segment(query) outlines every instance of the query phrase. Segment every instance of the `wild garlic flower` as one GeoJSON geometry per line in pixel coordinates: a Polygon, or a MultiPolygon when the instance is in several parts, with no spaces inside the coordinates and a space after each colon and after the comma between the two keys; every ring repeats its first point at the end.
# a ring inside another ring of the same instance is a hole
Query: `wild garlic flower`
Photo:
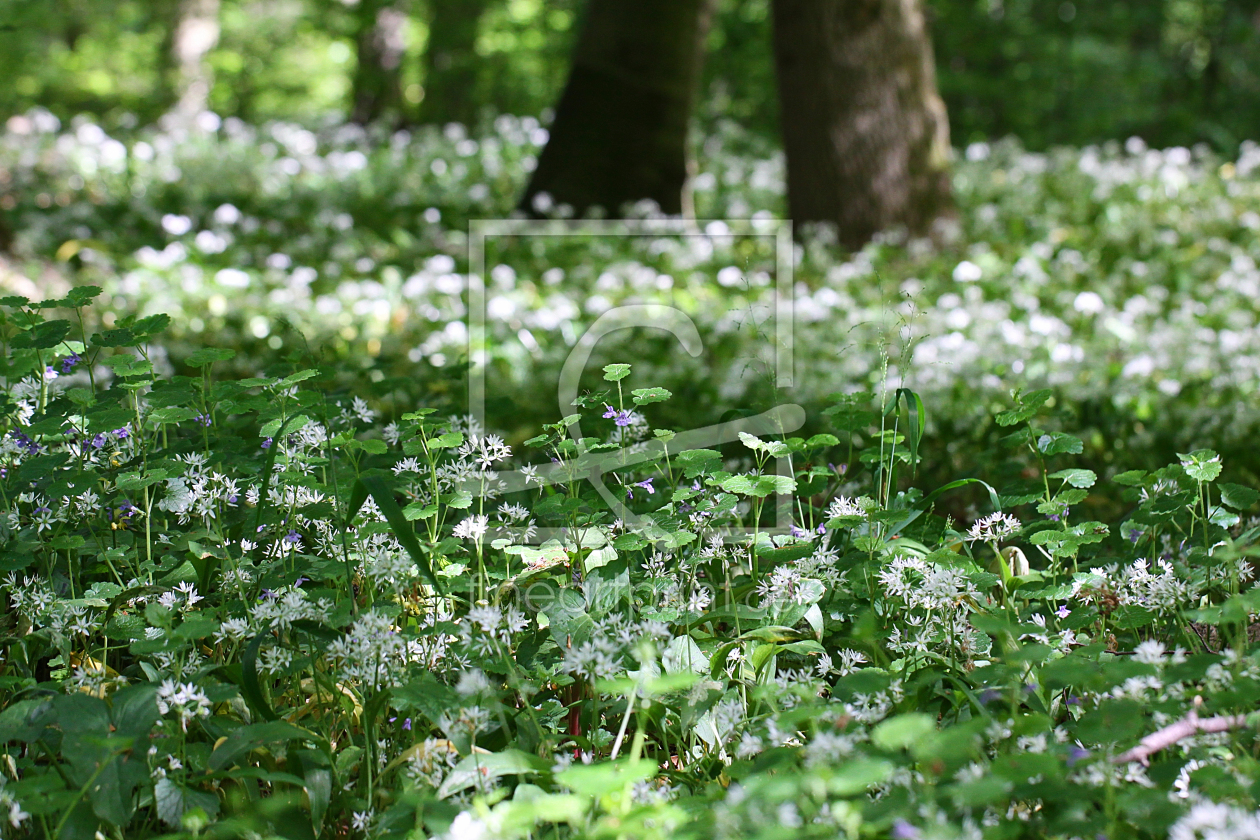
{"type": "Polygon", "coordinates": [[[24,822],[32,815],[23,809],[20,802],[10,791],[5,788],[3,780],[0,780],[0,818],[6,819],[11,828],[20,830],[24,822]]]}
{"type": "Polygon", "coordinates": [[[854,517],[865,518],[867,511],[871,504],[871,500],[866,497],[850,498],[842,495],[833,500],[828,508],[827,512],[828,518],[849,518],[854,517]]]}
{"type": "Polygon", "coordinates": [[[1220,838],[1232,838],[1236,840],[1260,840],[1260,813],[1230,804],[1202,800],[1196,804],[1170,827],[1168,835],[1169,840],[1216,840],[1220,838]]]}
{"type": "Polygon", "coordinates": [[[364,690],[375,690],[400,684],[408,658],[408,648],[405,639],[393,629],[390,618],[384,614],[372,612],[361,615],[354,623],[348,632],[329,646],[328,657],[338,672],[339,678],[359,684],[364,690]]]}
{"type": "Polygon", "coordinates": [[[1016,518],[1004,513],[994,513],[976,521],[968,532],[967,538],[969,542],[979,540],[992,543],[996,543],[1009,537],[1020,529],[1022,523],[1016,518]]]}
{"type": "Polygon", "coordinates": [[[457,538],[478,541],[483,537],[488,528],[489,521],[487,516],[478,514],[467,518],[455,526],[452,534],[457,538]]]}
{"type": "Polygon", "coordinates": [[[192,683],[178,683],[168,678],[159,687],[157,693],[157,706],[160,713],[164,715],[173,712],[178,719],[182,730],[186,731],[188,722],[199,717],[206,717],[210,716],[211,706],[209,699],[199,687],[192,683]]]}

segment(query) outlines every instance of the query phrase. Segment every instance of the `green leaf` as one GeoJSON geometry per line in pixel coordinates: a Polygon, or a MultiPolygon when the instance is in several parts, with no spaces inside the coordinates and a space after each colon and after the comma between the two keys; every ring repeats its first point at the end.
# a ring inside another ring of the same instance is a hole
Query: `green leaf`
{"type": "Polygon", "coordinates": [[[668,400],[672,397],[672,393],[666,389],[657,387],[642,389],[636,389],[632,391],[633,401],[636,405],[644,405],[668,400]]]}
{"type": "Polygon", "coordinates": [[[1072,454],[1079,454],[1083,452],[1083,444],[1080,439],[1072,435],[1060,432],[1052,432],[1041,435],[1037,441],[1037,448],[1043,455],[1072,454]]]}
{"type": "Polygon", "coordinates": [[[16,349],[50,349],[60,344],[69,333],[72,327],[71,322],[64,320],[53,320],[37,324],[28,331],[19,334],[12,339],[11,346],[16,349]]]}
{"type": "Polygon", "coordinates": [[[879,748],[888,751],[894,751],[910,747],[936,731],[935,721],[931,716],[920,713],[908,713],[891,718],[880,723],[871,732],[872,741],[879,748]]]}
{"type": "Polygon", "coordinates": [[[302,414],[290,416],[286,419],[276,418],[262,425],[259,431],[259,438],[282,438],[287,434],[299,431],[311,422],[310,418],[302,414]]]}
{"type": "Polygon", "coordinates": [[[460,432],[447,432],[432,439],[427,443],[430,450],[445,448],[457,448],[463,444],[464,440],[464,435],[460,432]]]}
{"type": "Polygon", "coordinates": [[[93,345],[104,347],[127,347],[134,346],[140,343],[133,332],[129,329],[123,328],[117,328],[93,335],[91,341],[93,345]]]}
{"type": "Polygon", "coordinates": [[[1222,483],[1218,486],[1221,496],[1221,501],[1226,505],[1237,510],[1245,510],[1251,508],[1260,498],[1260,493],[1251,488],[1231,483],[1222,483]]]}
{"type": "Polygon", "coordinates": [[[243,653],[241,663],[241,691],[244,697],[254,709],[258,713],[268,720],[273,721],[277,720],[278,716],[267,701],[261,687],[257,666],[257,657],[261,643],[269,637],[260,633],[254,637],[243,653]]]}
{"type": "Polygon", "coordinates": [[[926,411],[921,397],[911,389],[905,388],[898,388],[887,413],[896,410],[900,400],[905,401],[909,420],[907,431],[907,441],[909,448],[912,467],[917,468],[919,461],[919,447],[926,428],[926,411]]]}
{"type": "Polygon", "coordinates": [[[211,817],[219,812],[218,796],[175,784],[170,778],[163,778],[158,780],[154,790],[154,798],[159,818],[164,822],[175,828],[180,828],[183,815],[198,807],[211,817]]]}
{"type": "Polygon", "coordinates": [[[1035,416],[1045,402],[1051,397],[1053,392],[1047,389],[1029,392],[1021,398],[1017,397],[1018,407],[1012,410],[999,413],[995,419],[999,426],[1010,426],[1025,422],[1035,416]]]}
{"type": "Polygon", "coordinates": [[[282,390],[288,388],[302,381],[309,379],[318,375],[318,371],[314,369],[306,369],[294,373],[288,376],[276,383],[276,388],[282,390]]]}
{"type": "Polygon", "coordinates": [[[1048,478],[1052,480],[1061,480],[1074,487],[1079,488],[1088,488],[1093,486],[1097,480],[1097,476],[1093,471],[1086,469],[1073,468],[1058,471],[1049,475],[1048,478]]]}
{"type": "Polygon", "coordinates": [[[225,348],[203,348],[189,355],[185,360],[185,364],[191,367],[203,367],[218,362],[230,360],[236,356],[236,350],[225,348]]]}
{"type": "Polygon", "coordinates": [[[164,313],[160,313],[138,320],[132,327],[134,334],[139,337],[148,337],[164,331],[172,321],[170,315],[164,313]]]}
{"type": "Polygon", "coordinates": [[[1220,455],[1211,449],[1199,449],[1187,455],[1178,453],[1182,467],[1193,480],[1203,483],[1209,483],[1215,480],[1221,474],[1222,468],[1220,455]]]}
{"type": "MultiPolygon", "coordinates": [[[[258,505],[254,523],[256,530],[261,523],[265,512],[269,506],[269,486],[277,453],[280,447],[273,444],[268,447],[265,457],[258,505]]],[[[262,433],[260,437],[284,438],[292,426],[300,422],[304,426],[309,420],[303,415],[295,415],[288,418],[283,424],[279,424],[274,434],[262,433]]]]}
{"type": "Polygon", "coordinates": [[[403,508],[404,517],[409,521],[427,519],[437,514],[439,506],[435,504],[425,505],[418,501],[409,504],[403,508]]]}
{"type": "Polygon", "coordinates": [[[635,760],[623,759],[618,761],[587,765],[575,764],[555,774],[556,781],[567,787],[580,796],[587,797],[593,800],[616,792],[626,790],[639,781],[650,778],[659,771],[654,761],[643,759],[635,760]]]}
{"type": "Polygon", "coordinates": [[[618,381],[626,377],[630,372],[630,364],[610,364],[603,367],[604,375],[604,380],[613,382],[618,381]]]}
{"type": "Polygon", "coordinates": [[[94,285],[86,285],[73,288],[67,293],[66,300],[72,307],[80,307],[86,305],[93,299],[102,293],[102,288],[94,285]]]}
{"type": "Polygon", "coordinates": [[[847,760],[834,769],[834,774],[827,781],[827,789],[834,795],[844,797],[865,793],[872,788],[885,782],[891,777],[895,769],[893,764],[884,760],[859,759],[847,760]]]}
{"type": "Polygon", "coordinates": [[[1142,470],[1129,470],[1118,474],[1111,479],[1115,483],[1125,486],[1139,486],[1146,480],[1147,472],[1142,470]]]}
{"type": "Polygon", "coordinates": [[[438,791],[438,797],[443,799],[478,784],[484,785],[507,775],[527,776],[538,774],[548,769],[549,763],[534,755],[515,749],[508,749],[495,753],[475,753],[463,759],[451,770],[438,791]]]}
{"type": "Polygon", "coordinates": [[[218,772],[228,768],[240,758],[253,750],[270,744],[281,743],[295,740],[321,742],[322,738],[314,733],[282,720],[272,720],[266,722],[249,724],[233,730],[222,743],[215,747],[208,760],[207,767],[212,771],[218,772]]]}
{"type": "Polygon", "coordinates": [[[395,535],[419,570],[422,577],[440,593],[444,595],[444,588],[433,573],[427,556],[421,548],[416,538],[415,530],[396,502],[392,491],[380,476],[364,476],[355,482],[349,503],[347,518],[352,519],[362,506],[368,495],[372,497],[395,535]]]}
{"type": "Polygon", "coordinates": [[[52,702],[47,698],[29,698],[14,703],[0,713],[0,743],[15,741],[31,742],[36,740],[55,718],[52,702]]]}

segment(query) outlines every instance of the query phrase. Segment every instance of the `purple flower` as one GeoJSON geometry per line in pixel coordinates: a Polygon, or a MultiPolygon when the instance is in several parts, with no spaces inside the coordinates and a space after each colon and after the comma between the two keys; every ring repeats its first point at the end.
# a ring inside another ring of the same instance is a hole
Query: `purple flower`
{"type": "Polygon", "coordinates": [[[129,430],[127,426],[125,426],[120,428],[113,431],[114,436],[119,440],[123,440],[129,437],[129,430]]]}
{"type": "Polygon", "coordinates": [[[1090,756],[1090,752],[1078,746],[1073,745],[1069,750],[1067,758],[1067,765],[1071,767],[1080,760],[1090,756]]]}
{"type": "Polygon", "coordinates": [[[627,487],[627,499],[633,499],[633,487],[639,487],[647,490],[649,494],[654,494],[655,492],[652,482],[653,478],[649,478],[642,481],[634,483],[631,487],[627,487]]]}
{"type": "Polygon", "coordinates": [[[211,417],[207,414],[198,414],[194,419],[195,422],[201,423],[204,427],[209,427],[212,423],[211,417]]]}
{"type": "Polygon", "coordinates": [[[985,689],[979,694],[979,699],[981,703],[986,705],[1001,698],[1002,694],[999,690],[991,688],[985,689]]]}
{"type": "Polygon", "coordinates": [[[16,429],[11,432],[11,436],[17,441],[18,445],[25,449],[29,455],[35,455],[39,453],[41,448],[28,436],[22,432],[16,429]]]}
{"type": "Polygon", "coordinates": [[[808,532],[794,524],[790,525],[790,533],[795,538],[805,538],[808,532]]]}
{"type": "Polygon", "coordinates": [[[619,411],[606,404],[606,410],[602,417],[613,419],[618,427],[624,427],[630,425],[631,421],[631,413],[626,410],[619,411]]]}
{"type": "Polygon", "coordinates": [[[1132,528],[1126,533],[1131,543],[1136,544],[1142,536],[1142,531],[1136,528],[1132,528]]]}
{"type": "Polygon", "coordinates": [[[78,354],[72,354],[61,360],[61,374],[69,374],[80,361],[82,357],[78,354]]]}
{"type": "Polygon", "coordinates": [[[264,449],[269,449],[273,442],[273,437],[268,437],[261,444],[260,448],[264,449]]]}
{"type": "Polygon", "coordinates": [[[1065,603],[1064,605],[1062,605],[1056,610],[1055,615],[1060,619],[1065,619],[1072,613],[1065,603]]]}
{"type": "Polygon", "coordinates": [[[894,823],[891,830],[891,836],[897,840],[913,840],[921,835],[920,829],[902,819],[897,819],[894,823]]]}
{"type": "Polygon", "coordinates": [[[93,438],[91,442],[92,446],[96,449],[100,449],[105,446],[107,439],[104,433],[98,433],[93,438]]]}
{"type": "Polygon", "coordinates": [[[286,542],[293,545],[297,545],[301,542],[301,538],[297,531],[291,529],[283,539],[286,542]]]}

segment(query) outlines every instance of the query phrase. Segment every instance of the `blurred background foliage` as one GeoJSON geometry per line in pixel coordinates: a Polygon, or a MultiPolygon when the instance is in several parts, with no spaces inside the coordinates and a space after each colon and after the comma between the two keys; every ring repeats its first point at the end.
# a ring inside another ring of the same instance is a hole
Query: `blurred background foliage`
{"type": "MultiPolygon", "coordinates": [[[[928,0],[940,85],[948,108],[955,145],[1016,134],[1027,149],[1086,144],[1138,134],[1154,146],[1208,144],[1232,153],[1260,122],[1260,8],[1242,0],[1081,0],[928,0]]],[[[176,97],[170,46],[181,3],[169,0],[0,0],[0,114],[7,116],[39,104],[62,118],[88,112],[109,128],[151,123],[170,109],[176,97]]],[[[343,121],[352,108],[357,4],[339,0],[221,0],[219,41],[207,58],[215,74],[209,104],[218,114],[256,122],[282,118],[310,125],[343,121]]],[[[576,0],[454,0],[480,7],[469,96],[483,114],[546,115],[563,86],[583,4],[576,0]]],[[[700,120],[735,119],[748,131],[772,139],[778,134],[768,0],[720,0],[709,43],[700,120]]],[[[406,14],[398,123],[421,122],[429,65],[424,58],[434,14],[453,0],[410,0],[395,5],[406,14]]]]}

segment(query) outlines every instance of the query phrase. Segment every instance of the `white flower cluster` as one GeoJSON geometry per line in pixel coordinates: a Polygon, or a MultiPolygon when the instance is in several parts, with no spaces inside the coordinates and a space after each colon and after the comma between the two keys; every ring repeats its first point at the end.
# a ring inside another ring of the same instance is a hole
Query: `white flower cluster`
{"type": "Polygon", "coordinates": [[[161,714],[175,713],[182,729],[186,731],[188,722],[196,718],[210,716],[211,706],[209,699],[203,691],[193,683],[178,683],[174,680],[168,679],[161,683],[157,692],[157,706],[161,714]]]}
{"type": "Polygon", "coordinates": [[[330,645],[326,654],[337,670],[338,678],[357,684],[365,690],[377,691],[383,688],[398,685],[403,678],[409,658],[408,643],[394,628],[389,617],[381,613],[371,612],[362,615],[353,623],[349,631],[330,645]]]}
{"type": "Polygon", "coordinates": [[[1007,514],[998,512],[982,518],[976,521],[968,531],[967,537],[969,541],[982,541],[994,543],[1007,539],[1019,530],[1021,526],[1020,520],[1007,514]]]}
{"type": "Polygon", "coordinates": [[[10,828],[20,831],[25,823],[32,815],[23,809],[20,802],[5,786],[3,780],[0,780],[0,812],[10,828]]]}
{"type": "Polygon", "coordinates": [[[1205,801],[1196,804],[1170,827],[1168,836],[1169,840],[1260,840],[1260,812],[1231,805],[1205,801]]]}

